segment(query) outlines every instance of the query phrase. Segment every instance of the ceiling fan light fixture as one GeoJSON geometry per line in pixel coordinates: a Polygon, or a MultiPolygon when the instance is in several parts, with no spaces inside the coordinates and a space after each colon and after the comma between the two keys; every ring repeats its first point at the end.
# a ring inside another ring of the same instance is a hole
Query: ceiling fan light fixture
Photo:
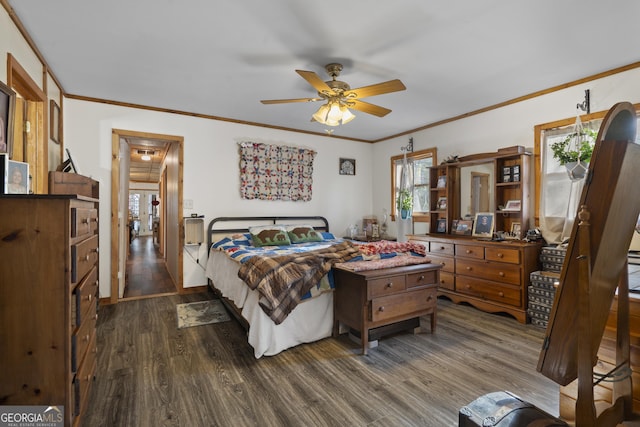
{"type": "Polygon", "coordinates": [[[151,156],[147,154],[141,156],[141,160],[145,161],[149,161],[151,160],[151,156]]]}
{"type": "Polygon", "coordinates": [[[329,126],[338,126],[341,124],[345,124],[354,119],[355,115],[343,104],[338,101],[331,101],[331,100],[324,104],[313,114],[312,119],[322,124],[329,126]]]}

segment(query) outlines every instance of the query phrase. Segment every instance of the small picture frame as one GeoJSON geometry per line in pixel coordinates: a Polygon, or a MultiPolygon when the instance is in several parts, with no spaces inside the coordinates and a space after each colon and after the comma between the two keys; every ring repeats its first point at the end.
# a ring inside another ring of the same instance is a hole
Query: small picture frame
{"type": "Polygon", "coordinates": [[[353,176],[356,175],[356,161],[355,159],[343,158],[339,158],[339,174],[342,175],[349,175],[353,176]]]}
{"type": "Polygon", "coordinates": [[[446,188],[447,181],[447,177],[444,175],[442,175],[438,177],[437,184],[437,188],[446,188]]]}
{"type": "Polygon", "coordinates": [[[439,233],[446,233],[447,231],[447,219],[445,218],[439,218],[437,221],[437,225],[436,232],[439,233]]]}
{"type": "Polygon", "coordinates": [[[504,166],[502,169],[502,182],[511,182],[511,167],[507,166],[504,166]]]}
{"type": "Polygon", "coordinates": [[[2,194],[29,194],[29,165],[28,163],[9,160],[8,154],[0,154],[0,175],[2,178],[2,194]]]}
{"type": "Polygon", "coordinates": [[[437,202],[437,209],[440,210],[446,210],[447,208],[447,198],[445,197],[440,197],[437,202]]]}
{"type": "Polygon", "coordinates": [[[511,226],[511,234],[514,238],[519,239],[521,239],[521,223],[519,222],[513,222],[511,226]]]}
{"type": "Polygon", "coordinates": [[[454,234],[461,235],[471,235],[473,226],[473,220],[459,220],[455,228],[452,227],[452,231],[454,234]]]}
{"type": "Polygon", "coordinates": [[[476,214],[473,229],[472,235],[476,237],[491,238],[493,237],[494,219],[494,214],[490,212],[480,212],[476,214]]]}
{"type": "Polygon", "coordinates": [[[520,165],[515,165],[512,167],[512,171],[511,171],[513,175],[519,175],[520,173],[520,165]]]}
{"type": "Polygon", "coordinates": [[[459,220],[457,219],[453,220],[452,219],[451,230],[452,232],[456,230],[458,225],[459,220]]]}
{"type": "Polygon", "coordinates": [[[50,139],[59,145],[61,142],[61,125],[60,108],[53,99],[50,102],[50,139]]]}
{"type": "Polygon", "coordinates": [[[517,212],[521,210],[521,200],[507,200],[506,204],[502,210],[504,211],[511,212],[517,212]]]}
{"type": "Polygon", "coordinates": [[[6,154],[10,157],[12,153],[13,133],[13,126],[15,110],[16,93],[0,80],[0,154],[6,154]]]}

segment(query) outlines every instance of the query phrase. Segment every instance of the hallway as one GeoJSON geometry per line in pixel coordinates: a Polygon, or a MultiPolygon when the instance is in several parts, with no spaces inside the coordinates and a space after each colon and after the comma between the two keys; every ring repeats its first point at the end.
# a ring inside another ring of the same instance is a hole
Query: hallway
{"type": "Polygon", "coordinates": [[[153,241],[153,236],[140,236],[133,239],[130,245],[130,255],[127,261],[125,287],[123,299],[132,298],[137,298],[175,293],[176,289],[173,281],[168,273],[165,263],[153,241]]]}

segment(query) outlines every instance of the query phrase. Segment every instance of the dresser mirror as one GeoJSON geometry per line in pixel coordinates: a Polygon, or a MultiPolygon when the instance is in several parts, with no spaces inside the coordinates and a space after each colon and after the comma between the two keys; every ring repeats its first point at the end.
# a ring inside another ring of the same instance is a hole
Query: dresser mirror
{"type": "Polygon", "coordinates": [[[463,218],[468,215],[474,217],[477,212],[493,212],[495,208],[495,170],[494,161],[489,162],[476,163],[465,165],[460,167],[460,213],[459,217],[463,218]]]}

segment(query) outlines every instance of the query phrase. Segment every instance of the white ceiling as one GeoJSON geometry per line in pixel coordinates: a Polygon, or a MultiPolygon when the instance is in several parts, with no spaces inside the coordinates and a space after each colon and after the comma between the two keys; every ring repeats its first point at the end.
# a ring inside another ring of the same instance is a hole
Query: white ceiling
{"type": "Polygon", "coordinates": [[[338,61],[345,66],[340,78],[355,88],[398,78],[408,87],[405,91],[365,98],[365,101],[394,110],[383,119],[356,111],[356,120],[334,129],[334,136],[373,141],[417,129],[426,125],[639,61],[640,51],[635,44],[640,10],[639,0],[596,1],[592,0],[447,0],[351,1],[255,0],[115,0],[103,1],[71,0],[8,0],[67,94],[187,112],[323,134],[328,127],[309,120],[321,103],[262,105],[262,99],[315,97],[315,91],[294,70],[312,70],[328,81],[323,65],[338,61]]]}

